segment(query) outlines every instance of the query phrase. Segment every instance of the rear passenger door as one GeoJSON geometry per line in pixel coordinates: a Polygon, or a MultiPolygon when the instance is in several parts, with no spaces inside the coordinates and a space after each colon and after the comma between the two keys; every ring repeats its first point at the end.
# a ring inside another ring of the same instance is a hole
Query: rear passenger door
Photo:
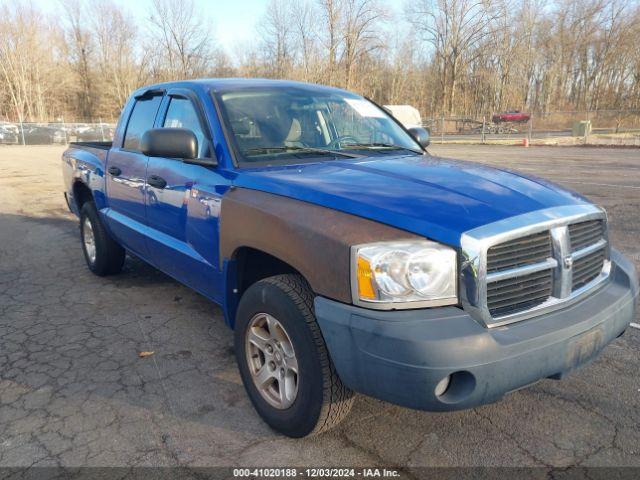
{"type": "Polygon", "coordinates": [[[120,145],[114,144],[109,153],[106,176],[106,188],[108,203],[108,208],[105,213],[108,225],[123,246],[134,253],[146,259],[148,254],[144,231],[146,223],[145,188],[146,171],[148,158],[140,152],[139,143],[144,132],[153,127],[163,97],[162,93],[155,92],[136,98],[127,122],[123,139],[120,145]]]}
{"type": "MultiPolygon", "coordinates": [[[[152,157],[148,161],[147,176],[147,223],[149,227],[148,246],[152,263],[175,278],[219,302],[218,239],[218,224],[222,189],[218,188],[229,183],[215,168],[188,164],[179,159],[152,157]]],[[[190,129],[198,139],[199,158],[214,158],[212,140],[202,107],[197,96],[188,89],[171,89],[161,109],[158,125],[164,127],[190,129]]]]}

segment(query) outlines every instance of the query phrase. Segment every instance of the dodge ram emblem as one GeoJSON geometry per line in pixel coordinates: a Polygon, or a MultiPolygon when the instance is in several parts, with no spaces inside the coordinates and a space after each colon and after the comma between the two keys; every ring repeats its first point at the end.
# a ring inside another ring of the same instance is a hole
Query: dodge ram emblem
{"type": "Polygon", "coordinates": [[[573,258],[570,256],[566,256],[565,258],[564,256],[563,262],[565,269],[571,269],[573,264],[573,258]]]}

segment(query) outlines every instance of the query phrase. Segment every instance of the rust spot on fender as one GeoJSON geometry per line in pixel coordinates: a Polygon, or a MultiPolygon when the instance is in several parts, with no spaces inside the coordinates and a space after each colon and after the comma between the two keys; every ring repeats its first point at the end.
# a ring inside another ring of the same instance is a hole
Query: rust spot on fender
{"type": "Polygon", "coordinates": [[[346,303],[351,303],[350,272],[350,247],[360,243],[423,238],[414,234],[383,224],[332,209],[278,195],[238,187],[223,196],[220,218],[220,259],[231,259],[238,248],[249,247],[266,252],[289,264],[303,275],[317,294],[346,303]]]}

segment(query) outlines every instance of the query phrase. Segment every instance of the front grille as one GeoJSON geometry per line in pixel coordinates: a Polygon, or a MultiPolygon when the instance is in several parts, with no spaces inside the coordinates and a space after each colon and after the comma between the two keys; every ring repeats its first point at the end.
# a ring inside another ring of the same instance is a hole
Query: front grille
{"type": "MultiPolygon", "coordinates": [[[[497,277],[487,283],[486,305],[490,314],[494,319],[528,310],[545,302],[554,295],[554,265],[543,266],[551,258],[555,258],[557,264],[564,261],[565,254],[553,251],[550,229],[491,246],[487,251],[487,273],[490,277],[511,270],[508,278],[497,277]],[[527,273],[526,269],[533,265],[542,265],[536,273],[527,273]]],[[[581,257],[573,258],[572,277],[570,292],[575,291],[597,278],[601,272],[606,258],[605,247],[581,257]]],[[[590,220],[567,225],[566,229],[571,247],[569,253],[573,253],[594,245],[605,237],[603,220],[590,220]]]]}
{"type": "Polygon", "coordinates": [[[516,313],[532,308],[544,302],[551,296],[552,290],[552,270],[544,270],[531,274],[510,278],[489,283],[487,287],[487,304],[490,314],[495,317],[516,313]]]}
{"type": "Polygon", "coordinates": [[[475,228],[464,233],[461,238],[460,289],[461,304],[471,315],[488,327],[502,326],[537,315],[553,311],[580,299],[586,291],[604,282],[610,275],[609,249],[607,235],[606,217],[600,208],[589,205],[571,205],[550,208],[528,213],[475,228]]]}
{"type": "Polygon", "coordinates": [[[594,244],[604,237],[604,224],[602,220],[591,220],[572,224],[568,226],[571,246],[573,252],[594,244]]]}
{"type": "Polygon", "coordinates": [[[584,286],[595,279],[602,271],[605,258],[605,249],[603,248],[574,261],[573,266],[572,291],[574,291],[584,286]]]}
{"type": "MultiPolygon", "coordinates": [[[[491,315],[497,317],[526,310],[542,303],[552,294],[552,273],[551,268],[537,272],[513,277],[488,283],[487,288],[487,306],[491,315]]],[[[540,263],[548,260],[552,255],[550,231],[543,231],[534,234],[512,240],[490,247],[487,252],[487,270],[489,274],[540,263]]]]}
{"type": "Polygon", "coordinates": [[[540,262],[544,261],[551,256],[551,241],[549,231],[544,231],[539,233],[516,239],[491,247],[487,253],[487,272],[490,273],[540,262]]]}

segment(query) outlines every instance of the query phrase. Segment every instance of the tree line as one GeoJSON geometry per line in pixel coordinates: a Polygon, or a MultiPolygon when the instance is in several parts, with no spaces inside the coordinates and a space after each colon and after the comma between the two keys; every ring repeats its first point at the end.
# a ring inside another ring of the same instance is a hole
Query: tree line
{"type": "Polygon", "coordinates": [[[508,109],[542,112],[569,110],[640,110],[640,2],[636,0],[407,0],[400,10],[391,10],[383,0],[270,0],[256,28],[255,42],[226,51],[218,47],[209,19],[202,15],[192,0],[153,0],[147,16],[140,20],[112,0],[59,0],[55,12],[46,14],[30,3],[0,2],[0,120],[25,121],[91,121],[116,119],[130,91],[142,85],[167,80],[203,77],[251,77],[284,78],[331,85],[355,91],[383,104],[412,104],[425,116],[454,115],[478,116],[508,109]]]}

